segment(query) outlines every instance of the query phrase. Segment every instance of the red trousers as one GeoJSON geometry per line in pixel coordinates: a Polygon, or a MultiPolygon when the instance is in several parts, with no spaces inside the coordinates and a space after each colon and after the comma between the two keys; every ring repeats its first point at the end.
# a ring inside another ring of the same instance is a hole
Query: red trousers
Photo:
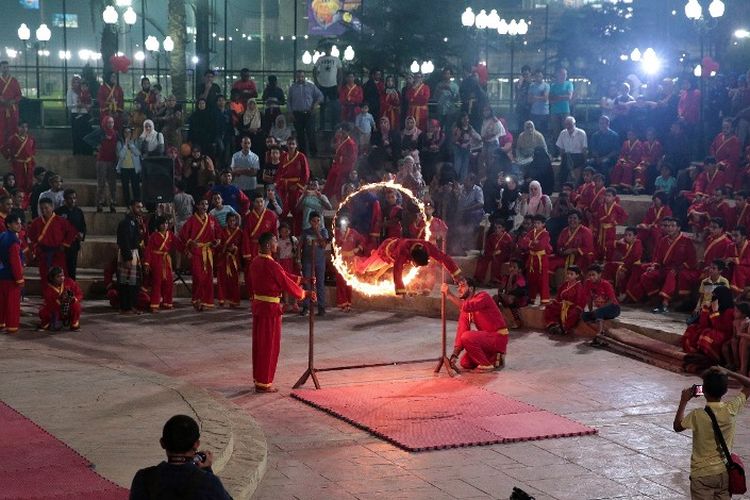
{"type": "Polygon", "coordinates": [[[12,280],[2,280],[0,283],[0,328],[6,328],[8,332],[12,333],[17,331],[20,325],[21,303],[21,296],[22,286],[16,283],[12,280]]]}
{"type": "MultiPolygon", "coordinates": [[[[603,261],[611,259],[614,250],[614,246],[616,238],[616,226],[613,224],[602,224],[598,229],[597,236],[595,243],[596,249],[595,249],[598,260],[603,261]]],[[[581,269],[581,271],[585,273],[587,269],[581,269]]]]}
{"type": "Polygon", "coordinates": [[[750,266],[735,265],[732,272],[731,283],[732,290],[736,292],[741,292],[746,286],[750,285],[750,266]]]}
{"type": "Polygon", "coordinates": [[[50,250],[40,249],[40,252],[38,256],[39,262],[40,283],[47,284],[47,274],[52,267],[60,267],[64,272],[66,277],[68,275],[65,254],[62,250],[50,250]]]}
{"type": "Polygon", "coordinates": [[[713,361],[718,362],[722,359],[722,348],[725,343],[730,340],[732,334],[727,334],[719,330],[705,327],[695,322],[687,328],[681,339],[683,350],[687,353],[702,353],[711,358],[713,361]]]}
{"type": "MultiPolygon", "coordinates": [[[[294,214],[298,201],[302,194],[302,190],[298,188],[294,189],[288,188],[277,190],[282,202],[282,213],[279,220],[285,220],[290,214],[294,214]]],[[[293,234],[299,234],[298,232],[293,234]]]]}
{"type": "Polygon", "coordinates": [[[12,161],[12,170],[15,176],[17,189],[27,194],[31,193],[33,182],[33,173],[35,166],[35,160],[25,161],[12,161]]]}
{"type": "Polygon", "coordinates": [[[225,259],[220,259],[217,263],[217,293],[219,304],[222,305],[226,302],[232,306],[236,306],[240,304],[240,273],[239,266],[236,267],[225,259]]]}
{"type": "Polygon", "coordinates": [[[618,161],[615,165],[610,173],[610,186],[617,187],[615,186],[632,187],[634,184],[634,169],[631,163],[622,161],[618,161]]]}
{"type": "Polygon", "coordinates": [[[461,346],[466,352],[460,361],[461,366],[466,369],[494,366],[497,354],[505,354],[508,342],[508,333],[502,334],[497,332],[483,331],[465,331],[461,336],[461,346]]]}
{"type": "Polygon", "coordinates": [[[490,282],[498,282],[500,281],[503,262],[499,256],[483,256],[478,259],[474,276],[475,280],[484,284],[488,268],[491,268],[490,282]]]}
{"type": "Polygon", "coordinates": [[[280,349],[282,317],[282,310],[280,304],[264,301],[252,300],[252,349],[253,379],[256,387],[269,388],[273,382],[277,366],[280,349]]]}
{"type": "Polygon", "coordinates": [[[538,294],[541,298],[541,303],[544,304],[548,303],[550,299],[549,274],[549,262],[547,257],[543,257],[540,266],[535,256],[531,256],[529,261],[530,263],[527,275],[527,283],[529,295],[529,302],[533,304],[538,294]]]}
{"type": "Polygon", "coordinates": [[[159,309],[160,305],[167,309],[173,308],[173,294],[174,284],[171,265],[160,262],[155,262],[152,267],[150,299],[150,307],[152,310],[159,309]]]}
{"type": "Polygon", "coordinates": [[[630,298],[637,302],[643,300],[645,296],[652,296],[658,293],[663,299],[669,299],[676,294],[678,287],[678,279],[679,273],[676,271],[659,268],[652,270],[645,270],[641,273],[632,273],[627,287],[627,293],[630,298]]]}
{"type": "Polygon", "coordinates": [[[578,324],[582,310],[578,307],[565,301],[554,300],[545,306],[544,314],[545,326],[548,327],[555,325],[560,325],[566,330],[571,330],[578,324]]]}
{"type": "Polygon", "coordinates": [[[337,306],[342,308],[344,307],[351,306],[352,302],[352,287],[348,285],[341,275],[338,273],[336,273],[336,298],[337,306]]]}
{"type": "Polygon", "coordinates": [[[13,109],[9,110],[4,107],[0,107],[0,147],[4,146],[7,142],[11,135],[17,132],[19,117],[17,105],[13,109]]]}
{"type": "MultiPolygon", "coordinates": [[[[631,274],[632,274],[630,266],[616,262],[610,262],[605,263],[602,275],[603,279],[612,282],[617,293],[624,293],[627,287],[631,274]]],[[[640,267],[636,264],[631,267],[640,267]]]]}
{"type": "MultiPolygon", "coordinates": [[[[60,308],[58,304],[53,308],[43,304],[38,313],[42,324],[42,328],[46,329],[53,325],[62,321],[60,317],[60,308]]],[[[71,305],[70,312],[70,324],[71,328],[75,328],[79,327],[81,312],[81,307],[80,302],[76,301],[71,305]]],[[[19,308],[20,306],[20,300],[19,302],[19,308]]]]}
{"type": "Polygon", "coordinates": [[[204,247],[205,248],[198,247],[192,252],[191,259],[192,287],[192,302],[194,306],[200,306],[209,308],[214,307],[213,261],[209,259],[209,255],[213,258],[212,249],[204,247]]]}

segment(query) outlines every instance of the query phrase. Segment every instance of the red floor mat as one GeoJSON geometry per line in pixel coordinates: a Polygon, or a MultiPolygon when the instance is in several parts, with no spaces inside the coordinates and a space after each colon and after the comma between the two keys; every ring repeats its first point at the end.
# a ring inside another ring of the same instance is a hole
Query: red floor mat
{"type": "Polygon", "coordinates": [[[115,500],[128,498],[128,491],[97,474],[92,468],[93,464],[62,442],[4,403],[0,401],[0,420],[4,429],[0,432],[0,448],[3,452],[4,462],[0,470],[0,498],[11,498],[20,500],[53,498],[58,499],[74,498],[78,500],[110,499],[115,500]]]}
{"type": "Polygon", "coordinates": [[[434,380],[359,385],[311,390],[294,390],[291,396],[340,418],[408,451],[421,451],[435,449],[594,434],[596,430],[545,410],[457,380],[443,378],[434,380]]]}

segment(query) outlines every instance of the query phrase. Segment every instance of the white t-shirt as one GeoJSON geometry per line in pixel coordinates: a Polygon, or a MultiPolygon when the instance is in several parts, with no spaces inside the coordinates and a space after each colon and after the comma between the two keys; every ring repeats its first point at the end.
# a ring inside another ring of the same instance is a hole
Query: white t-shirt
{"type": "Polygon", "coordinates": [[[337,77],[338,71],[342,66],[339,59],[328,55],[326,55],[319,58],[315,66],[317,73],[317,81],[321,87],[334,87],[338,85],[337,77]]]}
{"type": "Polygon", "coordinates": [[[565,151],[563,152],[574,154],[579,154],[583,152],[583,150],[587,148],[587,137],[585,131],[576,127],[575,127],[572,134],[566,129],[562,130],[557,140],[556,146],[565,151]]]}

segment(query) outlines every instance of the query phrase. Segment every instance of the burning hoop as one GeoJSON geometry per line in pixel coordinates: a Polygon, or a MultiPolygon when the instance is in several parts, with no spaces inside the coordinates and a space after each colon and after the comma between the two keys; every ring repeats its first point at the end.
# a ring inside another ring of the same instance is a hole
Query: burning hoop
{"type": "MultiPolygon", "coordinates": [[[[374,296],[395,295],[392,274],[388,273],[381,278],[374,282],[362,280],[349,266],[344,260],[339,246],[336,239],[336,231],[332,240],[333,265],[348,285],[361,294],[368,296],[374,296]]],[[[425,211],[425,206],[414,194],[410,189],[392,181],[365,184],[358,190],[348,195],[341,203],[335,215],[334,221],[339,220],[339,213],[353,197],[360,193],[376,189],[387,188],[397,190],[409,199],[418,209],[420,218],[425,222],[424,239],[428,242],[431,234],[425,211]]],[[[417,277],[420,271],[418,267],[412,267],[403,277],[404,284],[407,285],[417,277]]]]}

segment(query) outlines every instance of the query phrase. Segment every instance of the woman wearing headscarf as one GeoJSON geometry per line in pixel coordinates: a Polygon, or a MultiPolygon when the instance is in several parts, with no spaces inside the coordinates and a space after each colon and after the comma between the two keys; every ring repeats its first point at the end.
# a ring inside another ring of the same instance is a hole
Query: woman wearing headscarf
{"type": "Polygon", "coordinates": [[[288,138],[292,136],[291,131],[287,124],[286,118],[283,114],[279,114],[276,118],[274,122],[273,126],[270,130],[270,135],[274,137],[278,143],[285,144],[288,138]]]}
{"type": "Polygon", "coordinates": [[[188,139],[192,146],[198,145],[204,154],[210,154],[213,150],[213,146],[216,136],[216,122],[213,110],[208,109],[206,100],[200,97],[197,102],[197,106],[195,110],[189,118],[189,128],[188,139]]]}
{"type": "Polygon", "coordinates": [[[420,137],[423,132],[417,127],[417,123],[415,117],[410,116],[406,118],[404,128],[401,134],[401,156],[411,155],[418,163],[418,154],[420,137]]]}
{"type": "Polygon", "coordinates": [[[552,203],[548,195],[543,194],[542,186],[537,180],[533,180],[529,185],[529,193],[521,195],[521,198],[518,211],[520,215],[525,216],[543,215],[545,218],[549,218],[552,210],[552,203]]]}
{"type": "Polygon", "coordinates": [[[554,172],[551,161],[546,149],[538,146],[534,151],[531,163],[527,165],[525,177],[539,181],[544,192],[552,193],[554,189],[554,172]]]}
{"type": "Polygon", "coordinates": [[[547,147],[544,136],[536,130],[533,122],[529,120],[524,123],[524,130],[519,134],[516,145],[516,162],[521,165],[525,165],[531,162],[536,148],[543,148],[546,153],[547,147]]]}
{"type": "Polygon", "coordinates": [[[242,114],[240,126],[240,136],[247,135],[251,140],[251,150],[259,156],[259,158],[264,158],[265,148],[265,140],[264,133],[262,129],[262,121],[261,114],[254,99],[248,99],[244,113],[242,114]]]}
{"type": "Polygon", "coordinates": [[[383,170],[391,172],[394,171],[395,163],[400,156],[401,150],[401,137],[397,130],[393,129],[388,116],[382,116],[379,121],[379,128],[375,130],[371,136],[371,148],[368,157],[368,165],[371,172],[377,172],[383,170]]]}
{"type": "Polygon", "coordinates": [[[163,156],[165,149],[164,137],[162,133],[156,131],[153,120],[148,119],[143,122],[143,131],[138,139],[138,147],[142,157],[146,157],[163,156]]]}
{"type": "Polygon", "coordinates": [[[428,122],[428,127],[425,133],[422,134],[422,140],[420,146],[420,160],[422,176],[427,184],[430,184],[437,171],[437,164],[441,162],[445,161],[445,135],[441,128],[440,122],[436,119],[433,119],[428,122]]]}
{"type": "Polygon", "coordinates": [[[713,290],[711,303],[702,307],[698,322],[688,326],[682,338],[682,346],[684,351],[689,354],[701,354],[707,356],[713,364],[721,360],[722,348],[725,343],[730,340],[733,334],[734,304],[731,290],[725,286],[718,286],[713,290]]]}
{"type": "Polygon", "coordinates": [[[500,138],[506,134],[506,129],[500,121],[495,115],[489,103],[483,110],[483,121],[480,134],[482,138],[481,166],[485,169],[479,171],[486,173],[490,171],[490,164],[494,163],[495,158],[500,148],[500,138]]]}
{"type": "Polygon", "coordinates": [[[498,217],[503,219],[512,221],[515,228],[515,220],[518,213],[520,201],[520,190],[518,186],[518,181],[514,176],[510,176],[505,181],[505,185],[502,190],[499,207],[497,211],[493,216],[493,219],[498,217]]]}

